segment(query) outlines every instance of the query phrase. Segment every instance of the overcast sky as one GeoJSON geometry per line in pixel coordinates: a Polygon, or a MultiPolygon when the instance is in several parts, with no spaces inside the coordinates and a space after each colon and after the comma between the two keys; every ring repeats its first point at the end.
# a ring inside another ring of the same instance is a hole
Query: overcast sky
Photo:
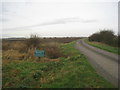
{"type": "Polygon", "coordinates": [[[5,0],[0,2],[0,8],[2,8],[0,11],[0,22],[2,22],[2,37],[27,37],[31,34],[37,34],[43,37],[59,37],[66,36],[75,37],[88,36],[100,30],[101,29],[112,29],[117,35],[118,31],[118,0],[92,0],[91,2],[86,0],[84,2],[79,0],[56,0],[58,1],[52,0],[38,0],[40,1],[34,0],[29,0],[31,1],[25,0],[21,0],[21,2],[17,2],[14,0],[11,1],[13,2],[9,2],[12,0],[5,0]]]}

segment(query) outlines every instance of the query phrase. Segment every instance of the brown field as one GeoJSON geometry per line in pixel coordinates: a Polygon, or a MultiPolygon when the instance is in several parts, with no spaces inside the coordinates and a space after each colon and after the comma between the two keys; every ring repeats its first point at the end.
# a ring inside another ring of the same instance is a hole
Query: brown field
{"type": "Polygon", "coordinates": [[[42,50],[46,51],[45,52],[45,57],[41,59],[44,61],[39,60],[42,62],[45,62],[50,60],[51,61],[57,61],[56,59],[59,57],[64,56],[62,57],[66,57],[67,56],[63,55],[62,54],[59,49],[60,49],[60,45],[64,43],[68,43],[75,40],[79,39],[81,38],[76,38],[72,37],[68,38],[68,37],[66,38],[39,38],[39,42],[33,42],[27,41],[32,39],[21,39],[23,40],[17,39],[19,40],[15,39],[8,39],[2,40],[2,57],[3,61],[10,60],[10,61],[13,60],[28,60],[33,61],[31,60],[36,60],[39,58],[34,57],[33,54],[36,47],[32,46],[30,46],[34,43],[37,45],[37,49],[42,50]]]}

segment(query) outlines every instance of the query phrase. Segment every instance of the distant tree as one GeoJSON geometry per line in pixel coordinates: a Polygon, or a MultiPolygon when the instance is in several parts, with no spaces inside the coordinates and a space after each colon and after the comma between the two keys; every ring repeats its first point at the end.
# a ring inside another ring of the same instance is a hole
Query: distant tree
{"type": "Polygon", "coordinates": [[[99,33],[95,33],[89,37],[89,41],[98,41],[99,43],[100,39],[100,34],[99,33]]]}
{"type": "Polygon", "coordinates": [[[30,38],[28,40],[27,38],[26,44],[28,47],[29,48],[38,48],[40,43],[40,39],[37,35],[31,34],[30,38]]]}
{"type": "Polygon", "coordinates": [[[115,37],[114,32],[110,30],[102,30],[104,31],[100,31],[100,35],[101,39],[100,41],[107,44],[112,45],[113,45],[113,44],[115,37]]]}
{"type": "Polygon", "coordinates": [[[90,41],[95,41],[105,43],[112,46],[117,46],[118,44],[117,45],[118,41],[118,38],[115,34],[114,36],[114,32],[111,30],[101,30],[100,32],[92,34],[89,38],[90,41]]]}

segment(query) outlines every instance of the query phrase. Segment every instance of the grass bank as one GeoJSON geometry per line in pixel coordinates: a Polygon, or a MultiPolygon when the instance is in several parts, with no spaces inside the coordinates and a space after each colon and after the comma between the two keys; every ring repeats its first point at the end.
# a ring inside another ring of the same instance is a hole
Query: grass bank
{"type": "Polygon", "coordinates": [[[47,62],[42,63],[30,61],[21,60],[7,61],[3,61],[3,88],[94,88],[114,88],[114,86],[96,73],[96,72],[86,60],[87,59],[74,48],[74,42],[70,43],[61,45],[61,52],[67,56],[66,58],[64,57],[59,57],[57,61],[47,62]]]}
{"type": "Polygon", "coordinates": [[[89,44],[90,45],[103,50],[116,54],[119,54],[120,56],[120,48],[114,47],[111,46],[103,43],[97,42],[91,42],[86,39],[85,42],[89,44]]]}

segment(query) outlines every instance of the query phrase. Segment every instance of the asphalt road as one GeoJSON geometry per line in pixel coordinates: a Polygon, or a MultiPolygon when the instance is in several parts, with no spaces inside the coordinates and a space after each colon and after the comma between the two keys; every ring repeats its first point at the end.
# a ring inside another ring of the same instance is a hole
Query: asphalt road
{"type": "Polygon", "coordinates": [[[75,47],[83,54],[86,56],[88,61],[98,73],[102,76],[107,80],[113,84],[118,87],[118,80],[119,82],[118,77],[118,55],[110,53],[105,51],[91,46],[85,43],[84,40],[78,40],[76,43],[75,47]]]}

